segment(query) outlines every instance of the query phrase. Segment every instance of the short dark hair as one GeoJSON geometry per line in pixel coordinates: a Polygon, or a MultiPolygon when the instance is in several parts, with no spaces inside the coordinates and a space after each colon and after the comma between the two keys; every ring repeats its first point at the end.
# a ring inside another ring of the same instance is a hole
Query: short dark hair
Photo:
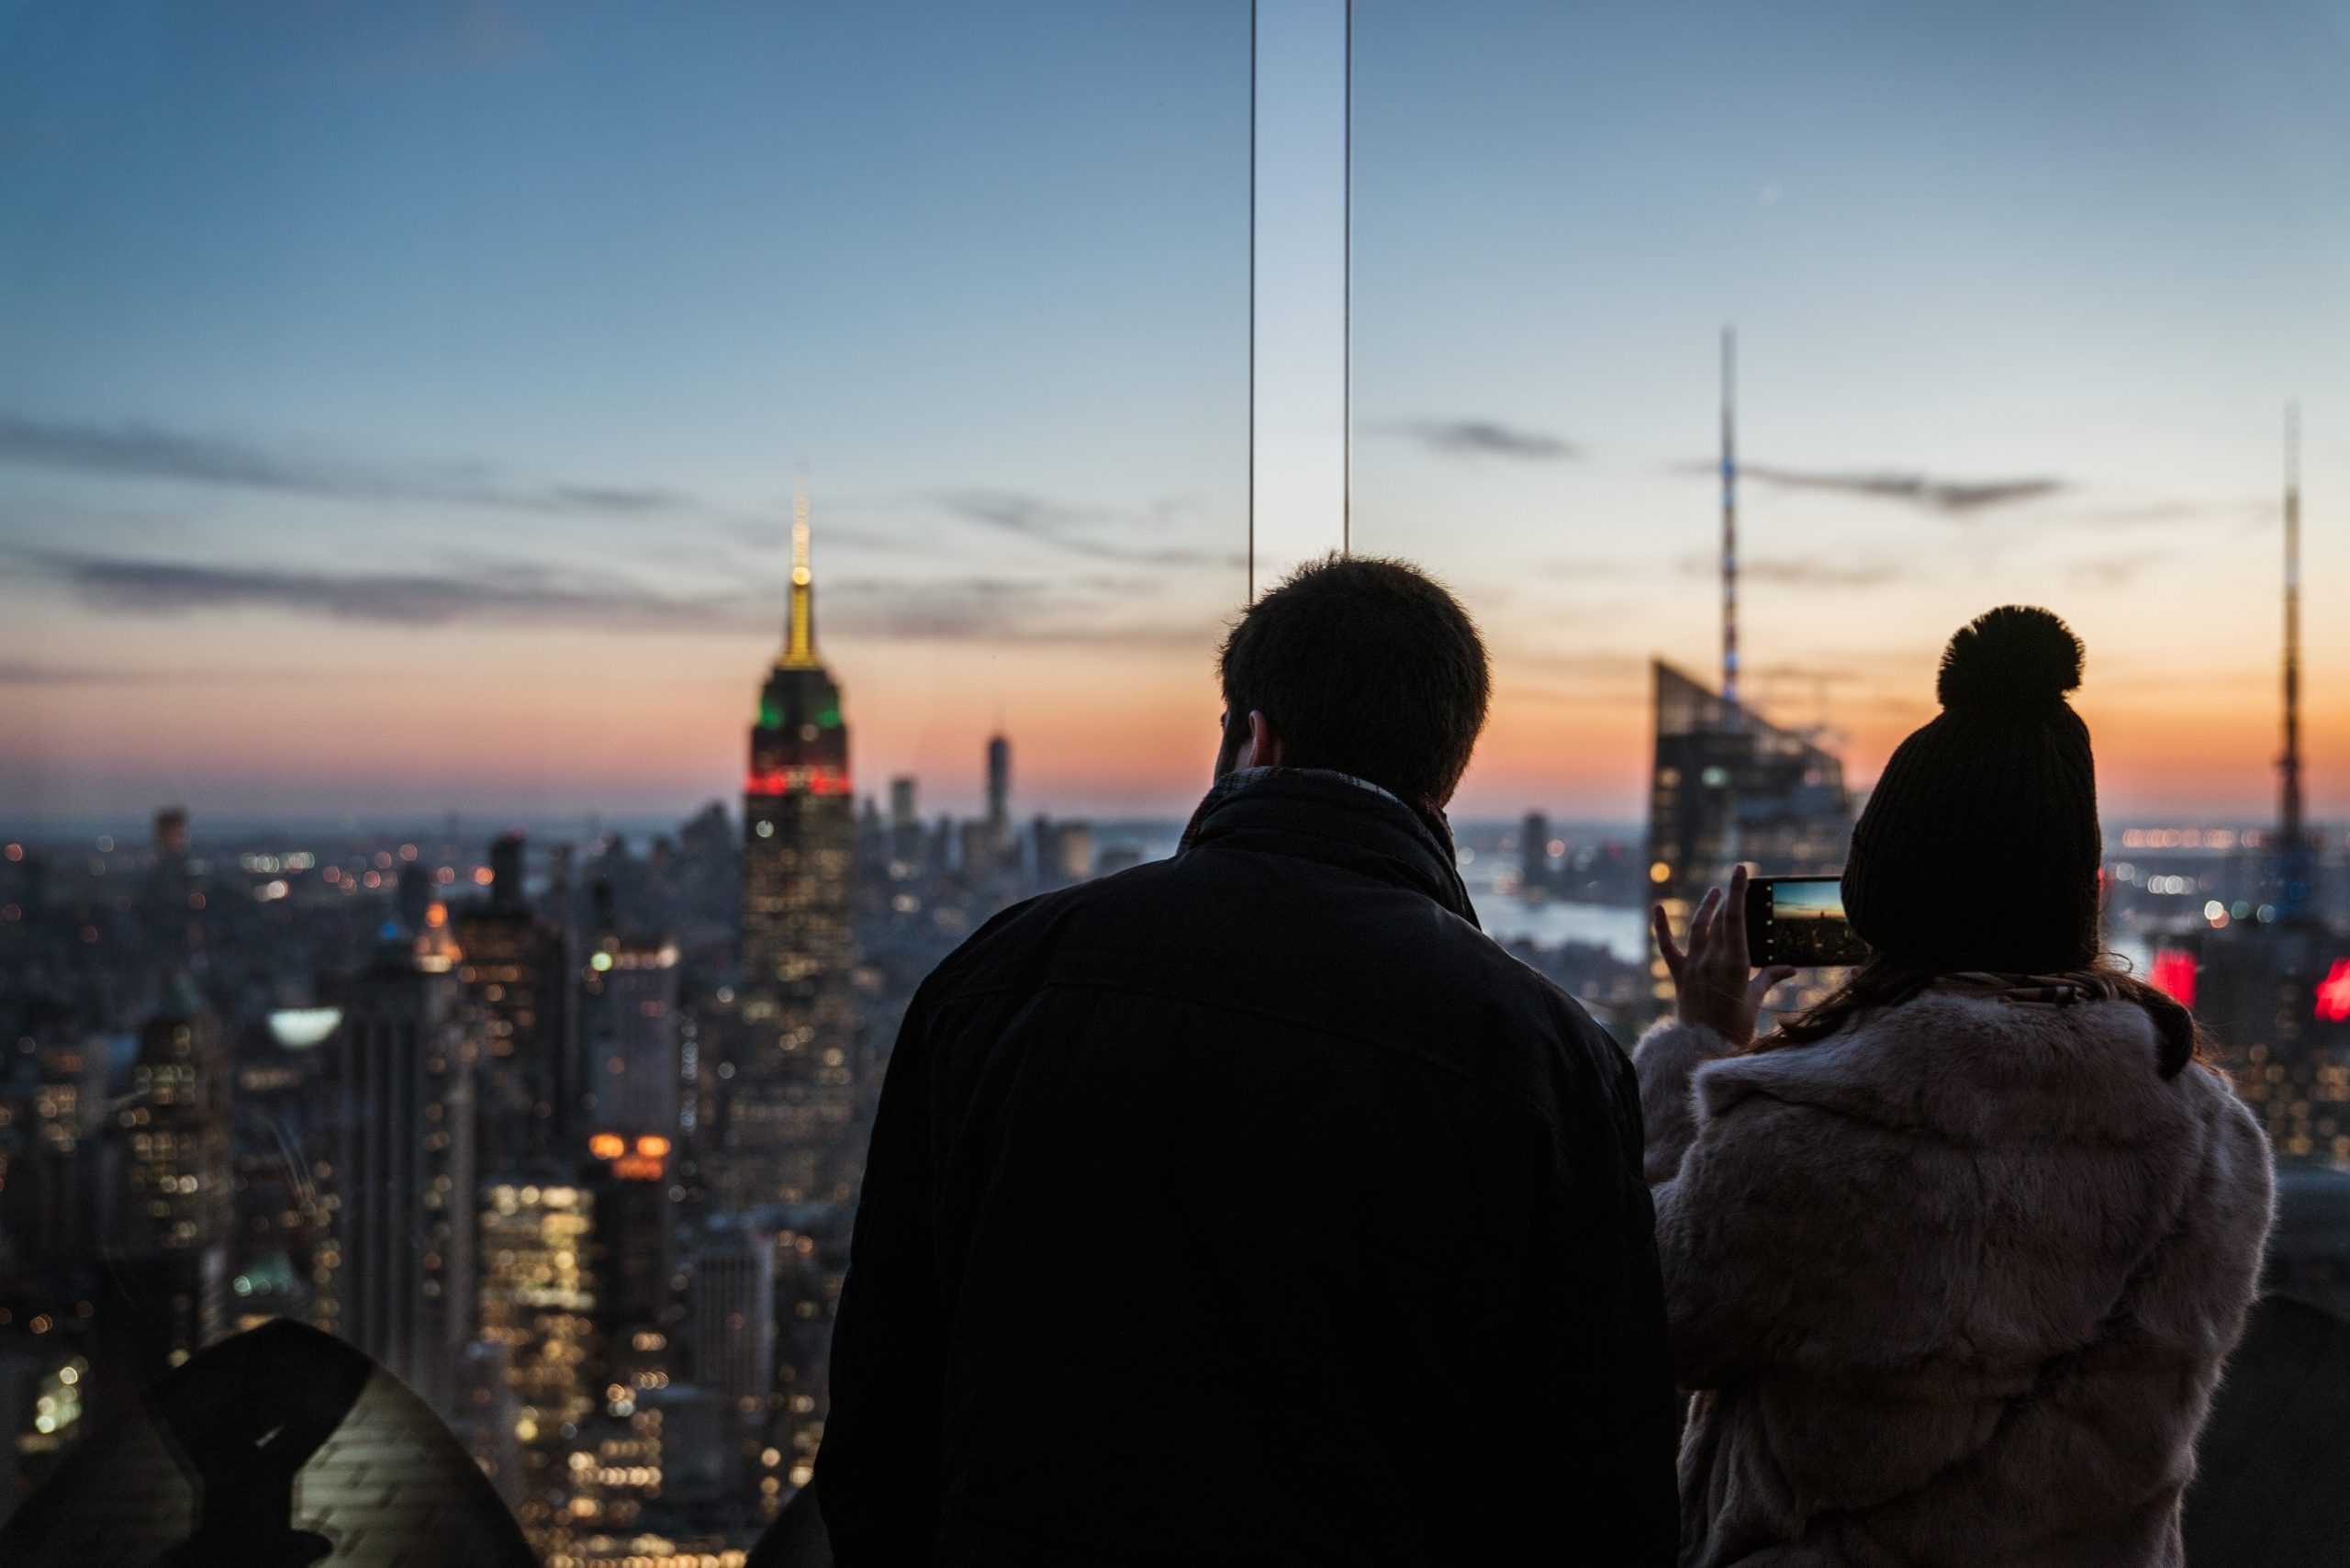
{"type": "Polygon", "coordinates": [[[1406,800],[1441,807],[1458,786],[1486,718],[1490,694],[1489,657],[1473,621],[1451,593],[1416,566],[1400,560],[1334,555],[1303,565],[1248,608],[1226,636],[1218,659],[1228,726],[1246,724],[1250,711],[1261,711],[1282,741],[1285,765],[1336,769],[1380,785],[1406,800]]]}

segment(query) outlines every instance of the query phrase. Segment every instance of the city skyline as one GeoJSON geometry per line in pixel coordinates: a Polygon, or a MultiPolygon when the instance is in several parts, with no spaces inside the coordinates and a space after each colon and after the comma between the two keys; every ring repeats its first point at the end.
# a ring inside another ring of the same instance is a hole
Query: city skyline
{"type": "MultiPolygon", "coordinates": [[[[969,811],[997,716],[1020,741],[1022,804],[1096,816],[1181,815],[1204,784],[1213,750],[1214,642],[1245,595],[1248,55],[1245,6],[928,18],[700,14],[663,22],[512,4],[391,17],[254,14],[193,27],[134,4],[14,19],[0,167],[20,196],[0,218],[0,349],[24,372],[0,414],[0,791],[27,826],[188,803],[198,816],[675,815],[735,789],[741,682],[781,626],[791,466],[809,463],[833,666],[858,705],[857,793],[916,774],[933,808],[969,811]]],[[[2275,803],[2278,415],[2303,398],[2311,602],[2349,578],[2348,175],[2322,151],[2350,116],[2298,37],[2339,38],[2318,7],[2269,5],[2226,27],[2169,6],[2118,28],[2082,17],[1662,18],[1497,6],[1466,21],[1367,3],[1356,20],[1355,543],[1422,561],[1462,592],[1495,645],[1496,712],[1459,811],[1638,819],[1647,760],[1647,663],[1713,667],[1715,334],[1741,330],[1745,640],[1750,700],[1781,724],[1831,718],[1856,787],[1931,706],[1932,656],[1952,628],[1998,601],[2046,602],[2083,633],[2108,814],[2265,820],[2275,803]]],[[[2313,614],[2304,660],[2311,817],[2350,812],[2350,626],[2313,614]]]]}

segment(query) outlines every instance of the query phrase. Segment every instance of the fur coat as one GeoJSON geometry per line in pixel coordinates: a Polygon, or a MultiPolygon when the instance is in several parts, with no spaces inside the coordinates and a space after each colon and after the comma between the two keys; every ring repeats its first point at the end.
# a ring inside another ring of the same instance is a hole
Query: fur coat
{"type": "Polygon", "coordinates": [[[1684,1568],[1941,1564],[2011,1568],[2149,1568],[2183,1562],[2177,1514],[2211,1394],[2253,1299],[2273,1201],[2269,1149],[2259,1126],[2220,1075],[2196,1065],[2162,1079],[2153,1020],[2126,1000],[2052,1004],[2031,994],[1940,986],[1811,1045],[1734,1057],[1712,1032],[1667,1019],[1636,1050],[1677,1381],[1694,1392],[1681,1460],[1684,1568]]]}

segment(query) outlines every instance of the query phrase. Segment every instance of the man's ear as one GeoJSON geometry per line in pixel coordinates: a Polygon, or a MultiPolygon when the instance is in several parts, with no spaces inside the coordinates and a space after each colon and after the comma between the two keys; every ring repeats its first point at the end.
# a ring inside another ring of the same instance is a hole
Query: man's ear
{"type": "Polygon", "coordinates": [[[1248,715],[1249,738],[1240,764],[1244,767],[1277,767],[1281,765],[1284,748],[1281,737],[1272,727],[1261,711],[1252,710],[1248,715]]]}

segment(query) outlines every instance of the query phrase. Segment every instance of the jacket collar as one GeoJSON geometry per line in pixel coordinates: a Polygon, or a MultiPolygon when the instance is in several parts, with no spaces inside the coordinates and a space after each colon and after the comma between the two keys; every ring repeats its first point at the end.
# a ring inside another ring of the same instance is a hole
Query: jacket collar
{"type": "Polygon", "coordinates": [[[1707,1118],[1719,1117],[1745,1098],[1761,1097],[1828,1110],[1859,1122],[1977,1147],[2033,1137],[2108,1145],[2134,1143],[2178,1126],[2211,1092],[2227,1094],[2217,1077],[2198,1070],[2165,1079],[2157,1070],[2159,1049],[2156,1024],[2142,1005],[2124,1000],[2046,1001],[2039,989],[1999,976],[1998,990],[1964,976],[1957,984],[1937,984],[1908,1002],[1870,1013],[1820,1041],[1718,1059],[1697,1069],[1695,1091],[1707,1118]]]}
{"type": "Polygon", "coordinates": [[[1285,854],[1348,868],[1375,879],[1418,890],[1472,925],[1479,923],[1459,872],[1449,823],[1440,811],[1414,807],[1379,785],[1340,772],[1315,768],[1258,767],[1235,771],[1217,780],[1196,809],[1181,840],[1178,855],[1203,846],[1285,854]]]}

